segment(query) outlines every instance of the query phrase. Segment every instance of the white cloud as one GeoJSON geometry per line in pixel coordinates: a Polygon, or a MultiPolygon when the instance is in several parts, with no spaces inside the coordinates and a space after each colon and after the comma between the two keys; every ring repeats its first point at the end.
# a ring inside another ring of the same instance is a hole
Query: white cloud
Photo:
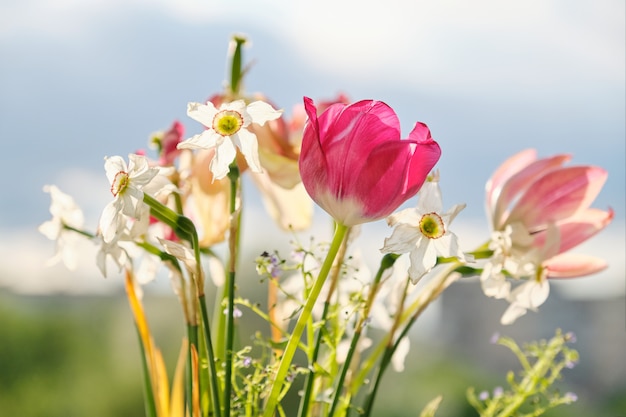
{"type": "Polygon", "coordinates": [[[583,77],[623,83],[624,65],[623,4],[618,2],[598,6],[589,2],[578,2],[583,18],[559,7],[554,2],[536,1],[519,2],[477,1],[406,2],[401,0],[346,2],[321,0],[313,7],[295,3],[289,38],[297,45],[301,58],[320,71],[341,71],[343,75],[365,79],[379,79],[390,85],[400,82],[424,88],[433,87],[438,90],[482,89],[487,85],[525,88],[529,85],[550,85],[583,77]]]}
{"type": "Polygon", "coordinates": [[[0,5],[0,37],[12,36],[16,41],[22,36],[57,36],[75,42],[98,29],[97,22],[109,14],[126,19],[152,12],[161,13],[185,24],[231,24],[235,31],[244,31],[252,25],[271,32],[291,45],[290,55],[296,55],[314,70],[367,81],[375,79],[386,85],[405,85],[438,91],[471,92],[504,89],[522,93],[529,86],[542,87],[569,86],[590,81],[624,84],[624,2],[597,2],[583,0],[561,3],[553,1],[533,0],[522,2],[503,2],[496,0],[481,0],[470,2],[459,0],[429,1],[381,0],[319,0],[313,4],[289,1],[247,0],[242,1],[164,0],[27,0],[0,5]]]}

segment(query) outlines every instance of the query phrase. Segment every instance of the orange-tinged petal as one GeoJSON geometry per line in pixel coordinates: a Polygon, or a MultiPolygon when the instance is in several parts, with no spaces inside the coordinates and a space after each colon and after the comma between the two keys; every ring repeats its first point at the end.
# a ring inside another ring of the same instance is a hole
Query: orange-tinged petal
{"type": "Polygon", "coordinates": [[[268,173],[252,173],[251,177],[261,192],[263,202],[267,211],[274,220],[282,229],[299,231],[307,228],[311,225],[313,214],[313,203],[301,182],[290,189],[283,188],[271,181],[268,173]]]}
{"type": "Polygon", "coordinates": [[[200,245],[204,247],[211,246],[225,240],[227,231],[230,224],[229,206],[230,190],[230,183],[228,178],[224,178],[219,180],[214,180],[212,175],[208,167],[209,162],[212,157],[212,151],[199,151],[196,156],[192,166],[191,174],[188,180],[191,188],[191,193],[195,211],[195,218],[199,221],[201,228],[200,245]]]}
{"type": "MultiPolygon", "coordinates": [[[[143,348],[150,378],[152,392],[154,396],[157,415],[165,417],[165,411],[170,407],[164,408],[163,393],[160,387],[159,362],[160,360],[163,371],[165,370],[160,354],[154,345],[142,305],[137,296],[132,271],[126,269],[125,282],[125,287],[130,306],[133,313],[143,348]]],[[[165,396],[169,395],[166,389],[165,396]]]]}
{"type": "Polygon", "coordinates": [[[184,414],[185,406],[184,385],[185,379],[184,381],[186,362],[188,347],[188,343],[186,339],[183,340],[178,358],[172,383],[172,386],[170,402],[170,410],[169,417],[185,417],[185,412],[184,414]]]}

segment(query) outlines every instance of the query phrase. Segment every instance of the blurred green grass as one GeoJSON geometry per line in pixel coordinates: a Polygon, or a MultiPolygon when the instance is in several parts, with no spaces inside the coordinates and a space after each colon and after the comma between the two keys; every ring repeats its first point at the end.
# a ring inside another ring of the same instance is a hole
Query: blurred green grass
{"type": "MultiPolygon", "coordinates": [[[[96,416],[128,417],[143,416],[142,380],[136,334],[127,302],[123,294],[116,296],[23,296],[0,291],[0,416],[39,417],[73,417],[96,416]]],[[[407,370],[400,374],[390,371],[386,376],[373,415],[389,417],[415,417],[426,403],[439,394],[445,396],[437,417],[476,417],[475,413],[464,399],[467,386],[475,386],[477,390],[490,389],[504,383],[504,375],[495,375],[480,364],[469,361],[453,349],[444,351],[441,347],[414,344],[407,359],[407,370]]],[[[163,352],[170,375],[176,360],[182,335],[182,315],[175,297],[148,295],[144,301],[155,340],[163,352]]],[[[626,415],[626,397],[623,388],[611,398],[602,399],[600,408],[579,402],[574,406],[554,409],[545,417],[616,417],[626,415]]],[[[515,360],[511,354],[511,367],[516,368],[515,360]]]]}

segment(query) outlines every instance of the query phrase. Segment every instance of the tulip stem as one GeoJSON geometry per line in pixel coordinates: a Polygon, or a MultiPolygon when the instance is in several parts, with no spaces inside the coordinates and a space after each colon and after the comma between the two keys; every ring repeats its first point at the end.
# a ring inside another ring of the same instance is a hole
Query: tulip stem
{"type": "Polygon", "coordinates": [[[302,311],[297,321],[281,359],[273,380],[264,412],[263,417],[273,417],[276,408],[278,404],[280,394],[286,377],[302,335],[313,310],[313,307],[320,293],[324,283],[333,265],[336,256],[348,231],[348,227],[338,223],[336,226],[333,238],[328,252],[323,264],[311,290],[309,293],[302,311]]]}
{"type": "MultiPolygon", "coordinates": [[[[321,327],[317,334],[313,352],[309,360],[310,368],[305,381],[305,389],[300,403],[298,417],[306,417],[308,414],[309,405],[314,384],[316,377],[314,366],[318,358],[323,336],[325,331],[325,327],[321,327]]],[[[327,294],[321,318],[321,322],[326,325],[327,316],[331,306],[331,300],[336,289],[341,271],[341,266],[346,255],[348,245],[347,243],[350,230],[349,228],[337,256],[330,283],[330,287],[327,294]]]]}

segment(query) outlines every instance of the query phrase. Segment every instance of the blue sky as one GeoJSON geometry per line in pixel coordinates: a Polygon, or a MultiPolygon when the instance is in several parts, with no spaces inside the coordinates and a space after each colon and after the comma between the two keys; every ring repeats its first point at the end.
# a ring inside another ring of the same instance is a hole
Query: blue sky
{"type": "MultiPolygon", "coordinates": [[[[599,279],[585,279],[571,286],[581,294],[593,287],[601,296],[624,290],[625,134],[625,6],[622,0],[528,1],[522,2],[482,1],[330,1],[303,2],[249,0],[245,1],[147,0],[5,0],[0,5],[0,123],[3,149],[0,185],[5,192],[0,202],[0,248],[3,252],[0,283],[20,291],[79,290],[110,286],[95,274],[78,284],[59,268],[45,269],[40,265],[52,252],[52,244],[37,234],[36,226],[48,218],[48,196],[41,191],[44,184],[55,183],[78,200],[93,226],[109,195],[102,165],[104,156],[121,155],[145,147],[150,133],[167,127],[175,118],[184,122],[190,135],[201,128],[185,116],[186,102],[202,100],[221,89],[226,69],[226,46],[231,33],[246,33],[253,42],[245,57],[256,62],[246,81],[247,91],[261,91],[287,111],[304,96],[326,99],[342,91],[355,100],[369,98],[384,100],[397,111],[405,134],[417,120],[427,123],[444,152],[440,164],[445,206],[465,201],[469,206],[457,220],[468,241],[485,239],[487,231],[483,213],[483,187],[490,174],[507,156],[528,147],[537,148],[541,156],[572,152],[574,164],[598,164],[609,170],[609,180],[594,206],[615,208],[616,221],[604,232],[579,250],[606,257],[612,265],[599,279]]],[[[384,230],[384,225],[372,225],[372,230],[384,230]]]]}

